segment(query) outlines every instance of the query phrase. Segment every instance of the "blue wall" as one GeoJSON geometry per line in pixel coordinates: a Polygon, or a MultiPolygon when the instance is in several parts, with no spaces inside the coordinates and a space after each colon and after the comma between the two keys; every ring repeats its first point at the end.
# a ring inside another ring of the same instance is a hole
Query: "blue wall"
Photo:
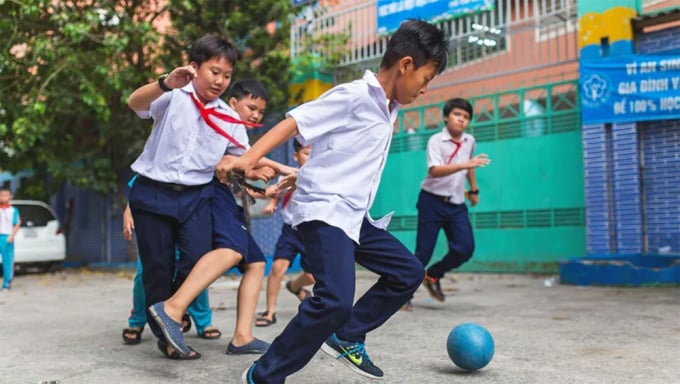
{"type": "MultiPolygon", "coordinates": [[[[587,249],[590,254],[658,252],[661,247],[670,247],[674,253],[680,250],[680,159],[680,119],[637,123],[584,125],[583,136],[587,217],[587,249]]],[[[680,26],[637,36],[636,51],[642,53],[680,52],[680,26]]]]}

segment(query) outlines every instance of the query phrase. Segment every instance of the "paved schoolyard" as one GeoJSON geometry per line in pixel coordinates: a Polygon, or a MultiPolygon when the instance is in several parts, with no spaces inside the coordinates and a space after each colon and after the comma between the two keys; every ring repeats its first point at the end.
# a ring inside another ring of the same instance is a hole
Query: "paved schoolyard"
{"type": "MultiPolygon", "coordinates": [[[[545,286],[543,277],[515,275],[486,275],[461,274],[443,284],[450,289],[446,304],[431,303],[422,287],[417,293],[414,312],[399,312],[386,325],[369,335],[367,349],[375,363],[386,372],[385,383],[517,383],[580,383],[630,383],[661,384],[680,383],[680,288],[642,288],[545,286]],[[475,373],[466,373],[455,368],[446,355],[445,341],[449,331],[455,324],[471,321],[487,326],[496,340],[496,355],[488,367],[475,373]]],[[[204,354],[201,360],[176,362],[163,358],[146,330],[141,345],[127,346],[121,342],[120,332],[125,325],[131,299],[131,272],[100,272],[85,270],[67,270],[58,274],[18,276],[12,291],[0,293],[0,383],[239,383],[241,372],[254,360],[253,356],[226,356],[224,352],[234,323],[236,282],[232,276],[219,279],[210,289],[211,304],[216,309],[213,323],[223,331],[223,338],[216,341],[198,339],[193,332],[188,336],[189,344],[204,354]]],[[[289,383],[369,383],[320,351],[304,370],[289,378],[289,383]]],[[[281,293],[277,324],[267,328],[255,328],[255,336],[271,341],[296,311],[297,300],[283,288],[281,293]]],[[[376,278],[369,272],[360,272],[357,281],[358,291],[364,291],[376,278]]],[[[263,308],[264,290],[259,307],[263,308]]]]}

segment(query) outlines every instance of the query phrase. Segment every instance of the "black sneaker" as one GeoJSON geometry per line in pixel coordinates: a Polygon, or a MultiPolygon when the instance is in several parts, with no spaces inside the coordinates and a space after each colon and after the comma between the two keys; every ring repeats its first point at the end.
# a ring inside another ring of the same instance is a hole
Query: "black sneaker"
{"type": "Polygon", "coordinates": [[[344,363],[351,369],[357,373],[364,376],[375,379],[382,379],[384,375],[382,370],[373,364],[365,350],[365,343],[342,341],[334,333],[325,341],[321,348],[324,352],[340,361],[344,363]]]}
{"type": "Polygon", "coordinates": [[[445,302],[445,296],[442,291],[439,278],[433,278],[426,274],[424,281],[423,279],[423,284],[427,289],[431,297],[440,302],[445,302]]]}

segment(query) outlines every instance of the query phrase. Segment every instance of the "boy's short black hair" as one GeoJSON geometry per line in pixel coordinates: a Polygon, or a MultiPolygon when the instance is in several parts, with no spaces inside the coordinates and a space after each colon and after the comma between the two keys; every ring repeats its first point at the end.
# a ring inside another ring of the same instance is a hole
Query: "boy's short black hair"
{"type": "Polygon", "coordinates": [[[471,103],[467,99],[461,98],[455,98],[448,100],[445,104],[443,108],[443,115],[445,119],[448,116],[454,108],[458,108],[463,110],[469,113],[471,120],[473,116],[473,107],[471,103]]]}
{"type": "Polygon", "coordinates": [[[296,139],[294,139],[294,143],[293,144],[294,148],[294,152],[297,153],[303,148],[303,145],[296,139]]]}
{"type": "Polygon", "coordinates": [[[240,100],[246,97],[251,97],[254,99],[262,99],[268,103],[269,101],[269,95],[266,89],[263,84],[259,81],[254,79],[245,79],[243,80],[239,80],[233,83],[229,93],[229,97],[233,97],[237,100],[240,100]]]}
{"type": "Polygon", "coordinates": [[[200,66],[205,62],[215,58],[226,58],[234,67],[238,59],[238,53],[234,45],[226,39],[211,35],[206,35],[195,41],[190,48],[189,53],[189,60],[196,63],[200,66]]]}
{"type": "Polygon", "coordinates": [[[383,68],[390,68],[402,58],[408,56],[413,58],[416,69],[432,61],[437,64],[437,73],[441,73],[446,68],[448,55],[448,49],[449,43],[443,31],[431,24],[421,20],[413,20],[411,19],[403,22],[395,33],[393,34],[388,43],[380,65],[383,68]]]}

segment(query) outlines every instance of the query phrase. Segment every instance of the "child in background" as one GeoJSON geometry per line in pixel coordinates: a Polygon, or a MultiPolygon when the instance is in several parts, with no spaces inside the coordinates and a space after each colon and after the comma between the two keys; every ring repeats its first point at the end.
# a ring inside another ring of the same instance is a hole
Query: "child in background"
{"type": "Polygon", "coordinates": [[[15,237],[21,226],[21,221],[18,209],[11,205],[12,193],[9,188],[3,187],[0,190],[0,254],[2,258],[3,279],[2,290],[7,291],[11,289],[11,285],[14,275],[14,243],[15,237]]]}
{"type": "MultiPolygon", "coordinates": [[[[308,268],[306,264],[302,242],[296,231],[291,227],[292,215],[289,203],[294,191],[290,190],[284,193],[282,199],[276,198],[270,200],[264,212],[271,214],[276,210],[279,200],[283,201],[281,207],[283,222],[281,233],[277,241],[274,255],[274,259],[267,282],[266,299],[267,309],[256,318],[256,326],[265,327],[276,323],[276,302],[284,275],[297,255],[300,254],[303,271],[297,278],[286,283],[287,290],[297,296],[302,301],[312,293],[303,287],[314,283],[314,278],[310,273],[306,272],[308,268]]],[[[311,146],[303,146],[295,139],[293,157],[300,168],[304,165],[311,152],[311,146]]]]}
{"type": "Polygon", "coordinates": [[[423,283],[432,297],[442,303],[446,298],[440,286],[440,280],[446,272],[459,267],[471,258],[474,250],[474,238],[465,201],[466,178],[470,188],[467,193],[473,207],[479,202],[479,190],[477,184],[475,169],[487,165],[490,161],[485,153],[475,156],[475,138],[466,132],[473,115],[473,108],[469,101],[461,98],[455,98],[448,101],[443,108],[443,118],[446,126],[439,132],[429,138],[427,148],[427,160],[428,172],[422,186],[417,205],[418,213],[418,223],[415,255],[422,262],[423,266],[427,266],[432,256],[439,231],[443,228],[448,241],[449,251],[442,259],[428,268],[423,283]]]}

